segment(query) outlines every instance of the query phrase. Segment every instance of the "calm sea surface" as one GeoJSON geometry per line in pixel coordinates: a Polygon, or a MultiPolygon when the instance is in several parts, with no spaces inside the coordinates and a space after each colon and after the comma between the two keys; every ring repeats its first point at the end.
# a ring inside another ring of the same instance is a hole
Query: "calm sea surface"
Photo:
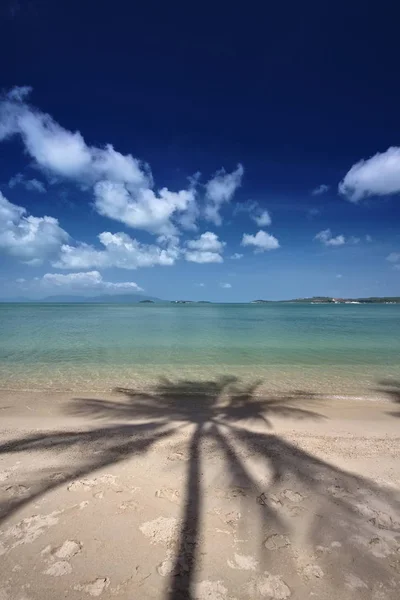
{"type": "Polygon", "coordinates": [[[150,386],[162,376],[198,380],[211,379],[220,375],[234,375],[246,382],[262,379],[262,387],[272,390],[307,390],[335,395],[373,395],[383,379],[390,378],[400,379],[400,305],[322,305],[277,303],[264,305],[172,305],[0,304],[0,389],[46,389],[70,391],[108,390],[116,386],[150,386]]]}

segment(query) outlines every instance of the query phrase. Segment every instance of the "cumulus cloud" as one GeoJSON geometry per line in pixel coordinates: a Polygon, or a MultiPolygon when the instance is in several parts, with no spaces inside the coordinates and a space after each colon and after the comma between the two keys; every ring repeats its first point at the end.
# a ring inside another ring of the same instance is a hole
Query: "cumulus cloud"
{"type": "Polygon", "coordinates": [[[57,176],[75,179],[88,183],[103,179],[109,179],[135,185],[147,184],[149,177],[141,163],[130,155],[123,155],[114,150],[113,146],[109,144],[102,148],[88,146],[80,132],[71,132],[59,125],[51,116],[33,108],[26,103],[29,88],[24,88],[24,94],[20,93],[21,87],[13,90],[4,97],[0,104],[0,139],[8,138],[14,135],[19,135],[22,139],[26,150],[40,168],[57,176]]]}
{"type": "Polygon", "coordinates": [[[188,248],[196,250],[216,252],[221,252],[225,246],[225,242],[220,241],[216,234],[208,231],[204,233],[197,239],[188,241],[187,244],[188,248]]]}
{"type": "Polygon", "coordinates": [[[270,215],[268,211],[264,210],[259,215],[255,215],[252,217],[258,226],[266,226],[270,225],[272,221],[270,215]]]}
{"type": "Polygon", "coordinates": [[[226,242],[221,242],[216,234],[208,231],[204,233],[198,238],[187,242],[187,249],[185,252],[186,261],[200,263],[219,263],[224,261],[220,253],[222,252],[226,242]]]}
{"type": "Polygon", "coordinates": [[[173,265],[178,258],[181,252],[176,238],[160,239],[159,245],[149,244],[144,244],[124,233],[103,232],[98,237],[103,248],[99,250],[93,246],[84,243],[74,246],[64,244],[57,260],[52,265],[58,268],[73,269],[103,268],[114,267],[126,269],[135,269],[141,267],[151,267],[156,265],[169,266],[173,265]]]}
{"type": "Polygon", "coordinates": [[[203,283],[195,283],[194,285],[197,287],[205,287],[205,284],[203,283]]]}
{"type": "Polygon", "coordinates": [[[312,190],[311,194],[315,196],[317,195],[321,195],[325,193],[329,190],[329,186],[325,184],[321,184],[312,190]]]}
{"type": "MultiPolygon", "coordinates": [[[[362,241],[360,237],[354,236],[350,236],[346,238],[343,234],[335,236],[337,237],[332,236],[331,230],[329,228],[316,234],[315,239],[327,246],[338,246],[346,244],[353,245],[357,245],[362,241]]],[[[366,235],[365,237],[365,241],[370,242],[371,240],[370,236],[366,235]]]]}
{"type": "Polygon", "coordinates": [[[91,271],[89,272],[82,272],[65,274],[55,273],[46,273],[40,281],[46,286],[60,288],[64,290],[94,290],[115,292],[128,291],[144,291],[134,282],[118,282],[116,283],[104,281],[102,275],[97,271],[91,271]]]}
{"type": "Polygon", "coordinates": [[[336,278],[341,279],[342,278],[342,274],[338,274],[337,273],[336,278]]]}
{"type": "Polygon", "coordinates": [[[223,257],[217,253],[212,252],[200,251],[185,251],[185,259],[190,262],[199,263],[197,264],[206,263],[223,263],[223,257]]]}
{"type": "Polygon", "coordinates": [[[242,242],[241,242],[243,246],[255,246],[255,252],[258,253],[271,250],[276,249],[280,247],[278,240],[272,235],[260,229],[255,235],[243,234],[242,242]]]}
{"type": "Polygon", "coordinates": [[[231,258],[229,259],[236,260],[240,260],[243,256],[243,254],[239,253],[235,253],[229,257],[231,258]]]}
{"type": "Polygon", "coordinates": [[[366,197],[374,195],[378,196],[395,194],[400,193],[400,147],[390,147],[384,152],[378,153],[366,160],[363,159],[353,165],[339,185],[339,193],[347,197],[352,202],[356,203],[366,197]]]}
{"type": "Polygon", "coordinates": [[[30,179],[25,178],[22,173],[18,173],[10,179],[8,184],[10,188],[14,188],[15,186],[19,185],[23,186],[26,190],[31,191],[35,191],[41,193],[45,193],[46,189],[43,183],[37,179],[34,178],[30,179]]]}
{"type": "Polygon", "coordinates": [[[268,211],[261,208],[261,207],[257,201],[247,201],[249,202],[240,203],[236,204],[234,214],[245,212],[249,213],[250,218],[260,227],[266,226],[270,225],[272,221],[270,215],[268,211]]]}
{"type": "Polygon", "coordinates": [[[231,173],[227,173],[223,168],[215,174],[213,178],[208,181],[205,187],[206,189],[206,203],[204,211],[205,218],[216,225],[221,225],[222,221],[220,210],[223,204],[230,202],[236,191],[240,186],[244,172],[244,167],[239,163],[236,170],[231,173]]]}
{"type": "Polygon", "coordinates": [[[32,265],[39,264],[46,258],[50,257],[56,254],[62,244],[68,240],[68,234],[60,227],[57,219],[48,216],[40,217],[35,217],[27,214],[25,209],[10,202],[0,193],[0,250],[28,263],[32,265]]]}
{"type": "Polygon", "coordinates": [[[220,286],[225,289],[229,289],[233,287],[232,286],[230,283],[220,283],[220,286]]]}
{"type": "Polygon", "coordinates": [[[386,260],[392,263],[395,263],[400,262],[400,253],[396,252],[392,252],[387,256],[386,260]]]}
{"type": "Polygon", "coordinates": [[[365,238],[366,242],[370,243],[374,240],[372,240],[372,236],[368,234],[366,234],[365,238]]]}
{"type": "MultiPolygon", "coordinates": [[[[123,155],[110,144],[101,147],[89,146],[79,131],[69,131],[58,124],[51,116],[29,106],[26,101],[30,88],[15,88],[0,101],[0,140],[9,138],[16,135],[20,136],[27,152],[34,160],[36,165],[52,179],[57,178],[69,179],[82,187],[93,188],[95,200],[95,207],[100,214],[135,228],[142,229],[156,234],[177,235],[177,223],[185,229],[196,229],[195,221],[199,213],[195,197],[195,184],[191,184],[188,189],[173,192],[164,187],[157,192],[153,191],[153,181],[149,166],[130,155],[123,155]]],[[[232,196],[238,175],[235,171],[231,174],[221,174],[209,183],[209,201],[217,206],[232,196]]]]}
{"type": "Polygon", "coordinates": [[[314,239],[319,241],[327,246],[338,246],[342,245],[346,243],[346,238],[342,235],[338,235],[335,237],[333,237],[330,228],[322,231],[316,234],[314,239]]]}
{"type": "MultiPolygon", "coordinates": [[[[171,220],[174,214],[182,213],[195,204],[194,190],[182,190],[176,193],[170,191],[166,188],[161,189],[157,196],[152,189],[146,188],[137,189],[132,194],[123,183],[108,181],[100,181],[95,186],[95,206],[99,214],[121,222],[133,228],[142,229],[156,234],[171,235],[176,235],[178,230],[171,220]]],[[[190,226],[189,221],[186,221],[186,227],[190,226]]]]}

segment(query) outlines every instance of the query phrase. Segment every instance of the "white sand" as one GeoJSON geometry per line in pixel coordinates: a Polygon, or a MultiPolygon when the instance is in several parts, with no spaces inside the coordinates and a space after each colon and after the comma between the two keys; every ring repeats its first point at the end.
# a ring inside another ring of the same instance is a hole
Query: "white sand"
{"type": "Polygon", "coordinates": [[[101,597],[131,600],[185,598],[202,600],[281,599],[400,599],[400,424],[395,405],[388,402],[308,399],[306,394],[296,399],[254,405],[254,400],[238,402],[232,410],[225,400],[204,403],[204,410],[196,411],[201,399],[161,402],[118,394],[75,401],[63,394],[0,393],[0,496],[2,513],[0,527],[0,600],[30,600],[101,597]],[[266,420],[246,420],[262,411],[266,420]]]}

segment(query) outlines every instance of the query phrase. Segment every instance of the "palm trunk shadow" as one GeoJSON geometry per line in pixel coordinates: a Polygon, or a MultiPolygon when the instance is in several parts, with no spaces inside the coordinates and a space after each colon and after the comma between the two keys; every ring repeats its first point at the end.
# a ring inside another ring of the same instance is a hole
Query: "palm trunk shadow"
{"type": "Polygon", "coordinates": [[[200,446],[202,437],[203,423],[198,423],[191,440],[189,455],[189,464],[186,482],[186,495],[182,523],[171,580],[167,596],[168,600],[191,600],[194,596],[194,577],[198,560],[199,540],[199,535],[201,524],[201,512],[202,500],[201,491],[200,446]]]}

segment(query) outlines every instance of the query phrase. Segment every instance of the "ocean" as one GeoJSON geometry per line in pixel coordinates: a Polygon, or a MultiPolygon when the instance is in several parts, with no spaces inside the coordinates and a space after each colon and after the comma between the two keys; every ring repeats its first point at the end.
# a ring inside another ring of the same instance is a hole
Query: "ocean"
{"type": "Polygon", "coordinates": [[[154,385],[164,376],[172,380],[183,379],[192,382],[210,380],[225,375],[235,376],[245,383],[259,382],[259,389],[273,392],[299,391],[360,397],[377,395],[384,379],[400,379],[400,305],[323,305],[276,303],[260,305],[254,304],[135,304],[131,305],[83,304],[4,304],[0,305],[0,390],[108,391],[116,387],[148,388],[154,385]]]}

